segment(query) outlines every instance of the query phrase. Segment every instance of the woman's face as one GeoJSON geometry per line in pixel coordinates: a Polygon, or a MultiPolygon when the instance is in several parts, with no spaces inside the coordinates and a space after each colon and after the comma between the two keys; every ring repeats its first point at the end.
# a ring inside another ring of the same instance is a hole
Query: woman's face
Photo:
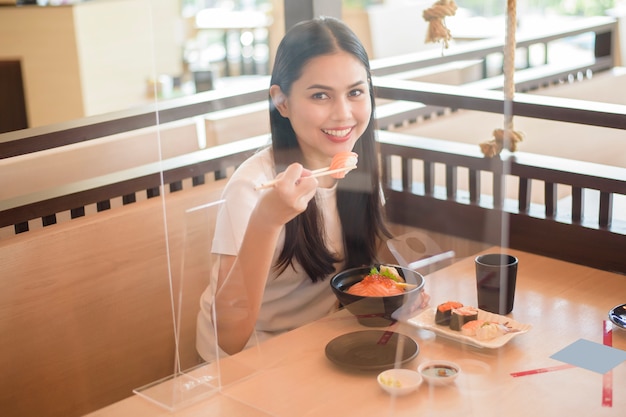
{"type": "Polygon", "coordinates": [[[366,69],[359,60],[352,55],[343,51],[327,55],[323,55],[312,59],[303,68],[301,77],[293,83],[289,96],[285,96],[277,85],[271,87],[270,94],[282,116],[290,120],[305,158],[306,168],[315,169],[328,166],[333,156],[339,152],[352,150],[356,142],[367,128],[372,110],[366,69]]]}

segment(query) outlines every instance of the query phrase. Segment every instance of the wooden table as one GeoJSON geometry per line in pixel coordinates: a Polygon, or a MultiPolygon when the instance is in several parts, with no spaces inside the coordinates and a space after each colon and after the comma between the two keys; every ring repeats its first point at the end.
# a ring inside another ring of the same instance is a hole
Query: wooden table
{"type": "MultiPolygon", "coordinates": [[[[607,312],[613,307],[626,301],[626,277],[515,250],[506,250],[519,258],[518,280],[515,304],[511,317],[519,322],[532,324],[532,330],[516,337],[500,349],[480,349],[442,338],[404,323],[393,325],[392,329],[413,337],[420,346],[419,355],[403,367],[414,368],[427,359],[450,359],[461,365],[462,372],[454,385],[434,388],[423,384],[417,392],[405,397],[393,398],[381,390],[376,381],[376,372],[350,372],[336,366],[325,357],[324,350],[327,343],[338,335],[364,329],[346,310],[275,338],[220,362],[223,389],[206,399],[172,413],[137,395],[90,414],[91,417],[126,416],[285,416],[504,416],[623,416],[626,409],[626,363],[622,363],[605,375],[575,367],[517,377],[510,375],[517,372],[564,365],[550,356],[581,338],[602,344],[607,312]],[[603,398],[603,389],[611,383],[613,389],[605,391],[603,398]]],[[[432,296],[431,307],[443,301],[454,300],[476,305],[473,258],[466,258],[427,277],[426,291],[432,296]]],[[[626,331],[610,326],[614,348],[626,350],[626,331]]]]}

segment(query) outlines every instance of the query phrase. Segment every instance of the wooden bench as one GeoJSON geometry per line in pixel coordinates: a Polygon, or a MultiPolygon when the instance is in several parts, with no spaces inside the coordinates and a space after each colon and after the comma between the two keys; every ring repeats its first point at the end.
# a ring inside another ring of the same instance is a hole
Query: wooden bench
{"type": "Polygon", "coordinates": [[[2,336],[0,347],[0,363],[3,375],[0,385],[0,408],[5,416],[79,416],[131,395],[133,389],[173,374],[177,358],[183,371],[201,362],[195,349],[195,325],[200,295],[208,285],[210,269],[210,231],[211,219],[200,215],[193,216],[186,210],[218,199],[224,181],[219,181],[180,192],[167,194],[164,199],[154,198],[93,216],[88,216],[15,236],[0,242],[0,258],[3,264],[0,285],[0,325],[2,336]],[[176,356],[174,317],[179,305],[178,293],[182,290],[178,349],[180,356],[176,356]]]}
{"type": "MultiPolygon", "coordinates": [[[[0,225],[19,231],[0,241],[2,276],[0,284],[0,331],[3,336],[0,346],[0,364],[4,376],[0,384],[0,408],[5,415],[18,416],[44,415],[61,417],[79,416],[131,395],[134,389],[201,363],[195,348],[195,328],[200,296],[209,283],[211,265],[210,248],[215,209],[188,210],[218,200],[227,177],[239,164],[268,141],[265,135],[228,144],[174,156],[164,160],[66,184],[0,201],[0,225]],[[180,325],[175,332],[176,314],[180,306],[180,325]],[[175,343],[176,332],[181,340],[175,343]],[[23,227],[38,223],[38,227],[23,227]]],[[[34,161],[39,154],[30,154],[34,161]]]]}
{"type": "Polygon", "coordinates": [[[109,208],[19,233],[0,241],[2,276],[0,283],[0,327],[3,337],[0,347],[0,362],[4,376],[0,384],[0,409],[10,416],[78,416],[131,395],[134,389],[201,363],[195,348],[195,328],[200,296],[209,283],[211,265],[210,246],[216,208],[189,210],[219,199],[227,175],[253,152],[268,141],[265,136],[246,140],[236,146],[229,144],[62,186],[3,202],[1,220],[6,224],[18,218],[18,223],[31,222],[57,216],[73,207],[113,201],[124,196],[153,192],[151,197],[109,208]],[[181,339],[175,344],[175,334],[181,339]]]}

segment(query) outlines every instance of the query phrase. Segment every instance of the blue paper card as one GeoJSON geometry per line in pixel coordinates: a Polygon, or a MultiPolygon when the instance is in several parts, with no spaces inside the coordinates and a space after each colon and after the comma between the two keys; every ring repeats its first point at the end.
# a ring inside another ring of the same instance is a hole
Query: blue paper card
{"type": "Polygon", "coordinates": [[[609,371],[626,360],[626,351],[615,348],[583,339],[578,340],[551,356],[551,358],[579,367],[603,374],[609,371]]]}

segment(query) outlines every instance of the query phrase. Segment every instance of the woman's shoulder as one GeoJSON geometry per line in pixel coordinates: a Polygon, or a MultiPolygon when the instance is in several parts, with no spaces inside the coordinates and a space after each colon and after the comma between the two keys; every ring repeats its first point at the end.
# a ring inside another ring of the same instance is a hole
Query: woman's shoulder
{"type": "Polygon", "coordinates": [[[235,171],[228,180],[225,189],[225,196],[232,193],[239,194],[246,192],[254,194],[258,194],[258,192],[254,191],[254,187],[275,177],[273,159],[271,153],[271,148],[267,147],[260,150],[244,161],[235,171]]]}
{"type": "Polygon", "coordinates": [[[274,165],[270,147],[260,149],[260,150],[248,158],[236,169],[230,179],[231,182],[238,181],[251,181],[253,182],[264,181],[275,176],[274,171],[274,165]]]}
{"type": "Polygon", "coordinates": [[[265,146],[260,148],[252,155],[247,159],[246,159],[242,165],[258,162],[260,161],[273,163],[272,154],[272,150],[271,146],[265,146]]]}

